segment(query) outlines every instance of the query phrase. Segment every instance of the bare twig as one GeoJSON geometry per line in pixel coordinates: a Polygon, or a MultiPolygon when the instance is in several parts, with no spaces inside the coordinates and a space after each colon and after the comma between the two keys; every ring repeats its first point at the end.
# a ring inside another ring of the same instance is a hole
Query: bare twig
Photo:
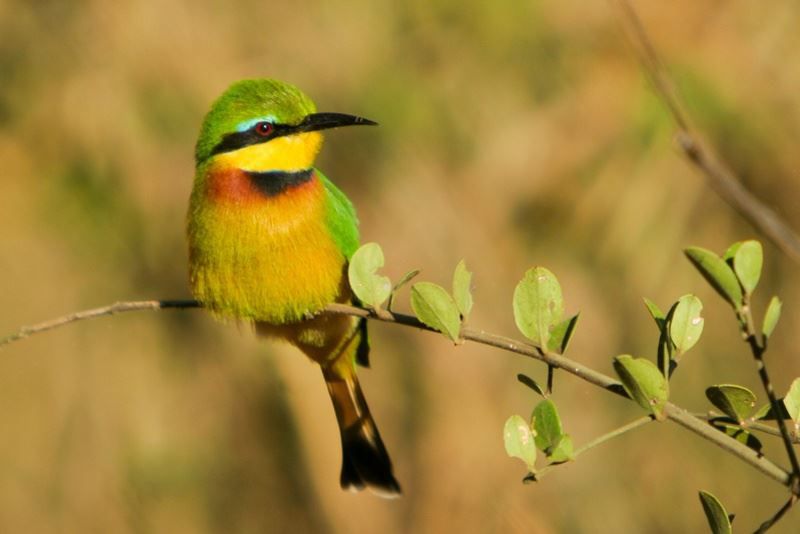
{"type": "Polygon", "coordinates": [[[773,516],[759,526],[759,527],[755,532],[755,534],[761,534],[765,532],[781,519],[786,512],[793,506],[798,499],[798,497],[796,494],[792,494],[790,497],[773,516]]]}
{"type": "MultiPolygon", "coordinates": [[[[463,328],[461,334],[463,339],[536,359],[575,376],[603,389],[626,398],[626,394],[621,384],[616,380],[566,357],[514,339],[470,328],[463,328]]],[[[720,447],[785,486],[790,486],[791,478],[788,472],[739,442],[716,430],[687,411],[671,403],[666,403],[664,411],[669,419],[720,447]]],[[[75,313],[19,329],[14,333],[0,340],[0,348],[35,334],[79,321],[130,311],[197,308],[201,305],[194,300],[142,301],[120,302],[111,305],[75,313]]],[[[342,304],[329,304],[324,311],[328,313],[343,314],[407,326],[429,331],[434,331],[412,316],[388,312],[379,316],[373,311],[342,304]]]]}
{"type": "Polygon", "coordinates": [[[678,130],[676,137],[678,145],[689,161],[704,174],[708,183],[722,199],[779,247],[784,253],[795,261],[800,263],[800,237],[784,220],[746,189],[732,171],[714,155],[712,150],[702,144],[689,126],[689,121],[678,100],[667,72],[656,51],[648,34],[635,10],[627,0],[616,0],[631,37],[632,42],[643,68],[657,95],[668,110],[678,130]]]}
{"type": "Polygon", "coordinates": [[[107,306],[80,311],[32,325],[21,327],[15,332],[0,339],[0,349],[11,343],[28,337],[32,335],[54,329],[72,323],[84,320],[113,315],[125,312],[148,310],[197,308],[202,306],[196,301],[192,300],[147,300],[145,301],[129,301],[117,302],[107,306]]]}
{"type": "MultiPolygon", "coordinates": [[[[572,456],[573,460],[583,453],[610,440],[655,420],[655,416],[646,415],[598,437],[578,448],[573,451],[572,456]]],[[[550,463],[534,473],[529,473],[523,480],[527,482],[532,481],[540,481],[547,473],[556,468],[563,463],[550,463]]]]}

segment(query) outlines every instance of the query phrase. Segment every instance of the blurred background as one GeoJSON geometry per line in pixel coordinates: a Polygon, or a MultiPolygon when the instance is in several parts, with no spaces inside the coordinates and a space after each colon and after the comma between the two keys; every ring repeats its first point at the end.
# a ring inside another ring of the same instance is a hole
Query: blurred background
{"type": "MultiPolygon", "coordinates": [[[[362,239],[383,245],[390,277],[420,267],[421,278],[449,286],[454,265],[463,257],[474,274],[473,326],[518,338],[510,309],[513,288],[529,266],[545,265],[560,277],[569,311],[582,316],[568,355],[610,375],[612,357],[620,353],[653,356],[658,334],[641,301],[644,295],[666,308],[682,294],[694,292],[705,302],[706,332],[673,378],[672,399],[693,411],[709,409],[703,390],[712,383],[739,383],[761,392],[749,353],[740,341],[732,313],[683,259],[682,248],[694,244],[721,251],[734,240],[762,237],[710,191],[674,147],[672,123],[646,83],[611,3],[574,0],[352,2],[175,0],[125,2],[0,0],[0,302],[0,333],[54,316],[119,300],[188,297],[183,221],[193,177],[193,147],[200,122],[211,101],[233,81],[247,77],[273,77],[297,84],[325,110],[359,114],[381,122],[380,128],[331,131],[318,165],[352,198],[361,216],[362,239]]],[[[455,347],[440,336],[374,323],[372,369],[361,371],[362,383],[406,493],[400,501],[339,491],[340,445],[333,412],[318,369],[292,348],[257,340],[248,327],[219,323],[197,310],[134,313],[74,325],[8,346],[0,355],[0,527],[4,532],[225,533],[286,532],[694,532],[706,528],[696,491],[709,490],[723,501],[743,531],[752,530],[785,500],[784,488],[671,423],[653,424],[593,450],[534,485],[520,484],[526,469],[503,452],[502,424],[512,413],[528,414],[538,398],[514,379],[520,371],[543,380],[546,369],[531,360],[472,344],[455,347]]],[[[693,121],[754,192],[800,229],[800,96],[800,7],[792,0],[775,0],[768,9],[749,1],[634,2],[669,68],[693,121]]],[[[754,303],[760,314],[773,292],[787,304],[768,354],[780,394],[800,371],[795,335],[800,327],[800,268],[765,242],[765,273],[754,303]]],[[[635,406],[567,375],[557,375],[555,398],[577,446],[641,415],[635,406]]],[[[763,436],[767,453],[786,466],[779,440],[763,436]]],[[[794,509],[774,532],[796,532],[800,514],[794,509]]],[[[398,307],[408,310],[407,292],[398,307]]]]}

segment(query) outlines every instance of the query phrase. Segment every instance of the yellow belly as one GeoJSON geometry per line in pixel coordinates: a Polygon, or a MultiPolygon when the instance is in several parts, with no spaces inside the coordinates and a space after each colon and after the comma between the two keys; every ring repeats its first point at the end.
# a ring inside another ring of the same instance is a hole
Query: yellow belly
{"type": "Polygon", "coordinates": [[[265,322],[278,325],[300,321],[334,301],[341,292],[345,259],[333,240],[325,223],[325,190],[318,178],[292,191],[276,197],[226,203],[223,198],[210,203],[202,191],[195,191],[189,217],[190,279],[195,298],[221,316],[265,322]]]}

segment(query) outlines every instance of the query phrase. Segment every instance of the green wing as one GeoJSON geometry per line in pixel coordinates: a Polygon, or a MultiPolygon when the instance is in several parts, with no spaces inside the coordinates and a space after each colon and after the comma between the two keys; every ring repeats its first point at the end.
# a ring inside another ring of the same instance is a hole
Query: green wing
{"type": "Polygon", "coordinates": [[[353,205],[344,193],[340,190],[317,169],[318,175],[322,181],[327,193],[327,225],[335,242],[348,261],[359,246],[358,221],[353,205]]]}
{"type": "MultiPolygon", "coordinates": [[[[353,205],[344,193],[340,190],[317,169],[318,174],[324,185],[327,193],[327,224],[334,240],[347,259],[350,259],[359,246],[358,220],[353,205]]],[[[369,353],[370,349],[367,330],[367,320],[362,318],[359,323],[360,338],[355,358],[356,363],[365,367],[369,367],[369,353]]],[[[357,298],[353,296],[356,305],[361,305],[357,298]]]]}

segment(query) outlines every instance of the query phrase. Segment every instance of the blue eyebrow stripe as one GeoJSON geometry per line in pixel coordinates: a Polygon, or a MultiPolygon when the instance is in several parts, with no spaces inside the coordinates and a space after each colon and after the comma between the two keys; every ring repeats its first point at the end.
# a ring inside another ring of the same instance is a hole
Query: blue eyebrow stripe
{"type": "Polygon", "coordinates": [[[275,124],[277,121],[276,117],[272,115],[267,116],[259,117],[247,120],[239,123],[236,127],[236,132],[243,132],[248,130],[260,122],[269,122],[275,124]]]}

